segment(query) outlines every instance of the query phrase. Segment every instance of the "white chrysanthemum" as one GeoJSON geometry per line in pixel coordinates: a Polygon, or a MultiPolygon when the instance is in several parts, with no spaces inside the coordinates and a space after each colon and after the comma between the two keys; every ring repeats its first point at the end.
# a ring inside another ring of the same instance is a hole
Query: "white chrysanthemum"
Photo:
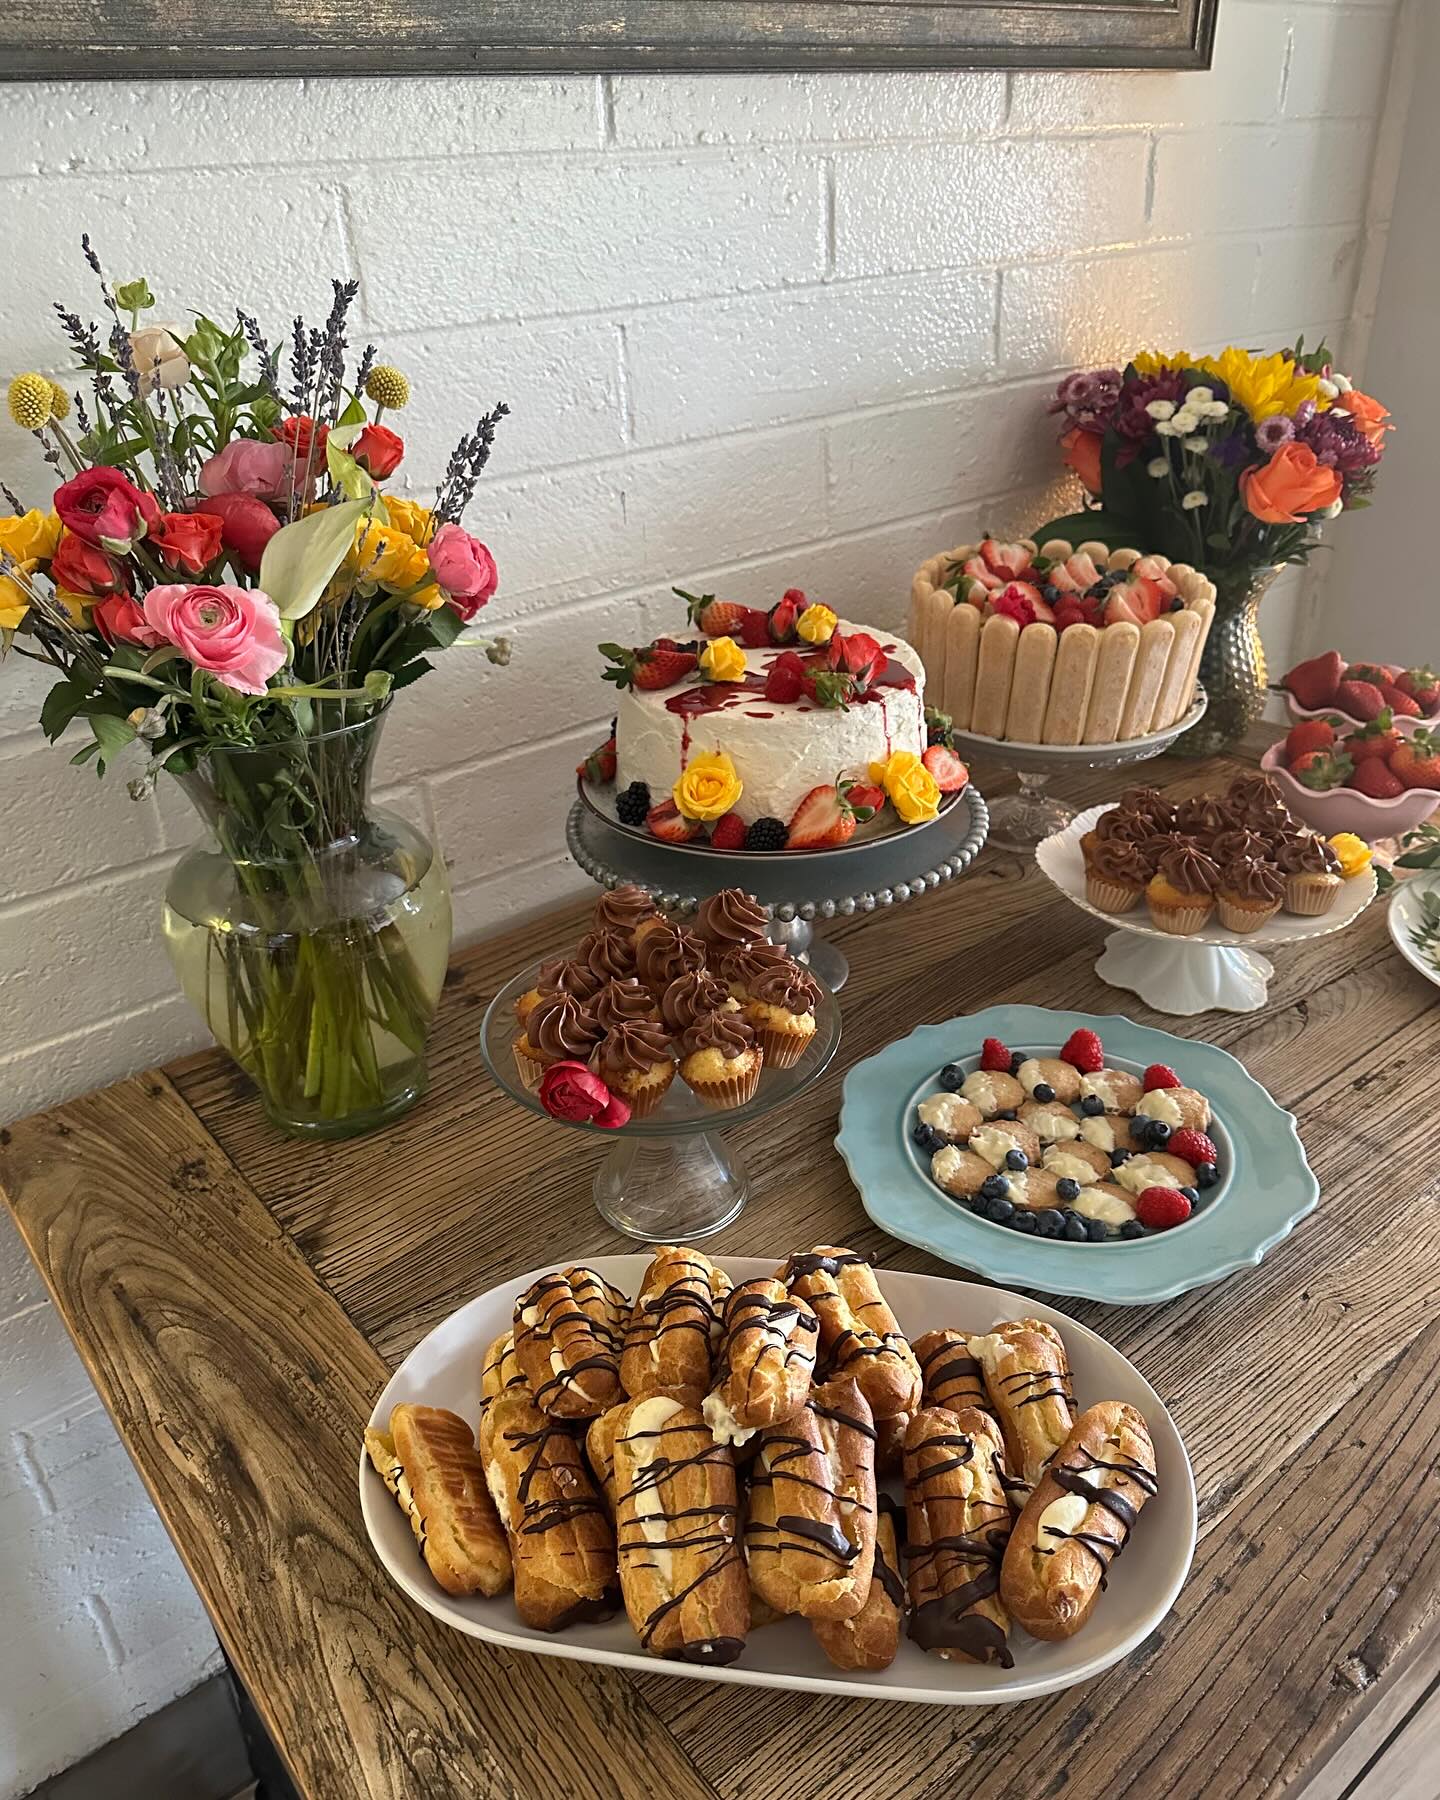
{"type": "Polygon", "coordinates": [[[1184,495],[1182,502],[1182,509],[1189,511],[1197,510],[1208,503],[1208,495],[1198,490],[1192,490],[1184,495]]]}
{"type": "Polygon", "coordinates": [[[1154,419],[1158,421],[1168,420],[1173,416],[1176,410],[1174,403],[1168,400],[1159,399],[1148,403],[1145,410],[1154,419]]]}
{"type": "Polygon", "coordinates": [[[1172,421],[1162,420],[1156,423],[1155,431],[1157,436],[1164,437],[1172,437],[1179,435],[1172,421]]]}
{"type": "Polygon", "coordinates": [[[1187,393],[1185,403],[1187,407],[1201,407],[1214,401],[1213,389],[1202,385],[1191,388],[1187,393]]]}
{"type": "Polygon", "coordinates": [[[1349,378],[1337,371],[1332,370],[1330,378],[1341,394],[1347,393],[1352,390],[1353,384],[1349,378]]]}
{"type": "Polygon", "coordinates": [[[1202,435],[1198,435],[1185,438],[1183,448],[1193,454],[1203,454],[1209,449],[1209,440],[1202,435]]]}
{"type": "Polygon", "coordinates": [[[1149,476],[1156,479],[1164,478],[1169,472],[1169,463],[1165,457],[1157,457],[1149,462],[1146,467],[1146,471],[1149,476]]]}
{"type": "Polygon", "coordinates": [[[1189,434],[1195,430],[1199,422],[1198,414],[1186,406],[1176,413],[1170,422],[1176,433],[1182,435],[1189,434]]]}
{"type": "Polygon", "coordinates": [[[1200,409],[1205,417],[1218,420],[1226,418],[1230,411],[1229,405],[1222,401],[1211,401],[1200,409]]]}

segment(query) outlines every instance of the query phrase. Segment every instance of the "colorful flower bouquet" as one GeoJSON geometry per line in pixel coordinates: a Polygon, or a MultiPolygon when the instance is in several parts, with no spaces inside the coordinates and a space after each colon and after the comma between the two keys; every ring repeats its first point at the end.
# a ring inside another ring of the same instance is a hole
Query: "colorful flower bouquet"
{"type": "Polygon", "coordinates": [[[72,397],[41,374],[23,373],[9,383],[10,418],[34,436],[55,484],[48,504],[29,510],[6,488],[12,515],[0,517],[0,623],[4,650],[50,665],[57,675],[39,715],[48,738],[83,720],[91,737],[71,760],[104,769],[132,746],[147,759],[129,789],[139,798],[162,772],[180,778],[215,835],[179,863],[167,894],[165,933],[184,988],[215,1033],[256,1080],[271,1118],[295,1132],[342,1136],[407,1107],[424,1086],[424,1044],[448,953],[451,918],[443,862],[416,830],[370,807],[367,787],[378,731],[393,694],[426,672],[433,652],[469,642],[503,663],[509,647],[471,628],[499,581],[490,551],[460,525],[506,408],[497,404],[458,444],[430,507],[380,488],[403,461],[404,440],[381,419],[408,404],[409,382],[368,348],[348,375],[346,326],[356,284],[334,282],[334,305],[322,329],[294,321],[288,366],[244,311],[232,330],[197,315],[187,328],[140,323],[155,302],[143,280],[112,289],[86,239],[108,317],[105,333],[58,306],[61,325],[90,390],[72,397]]]}

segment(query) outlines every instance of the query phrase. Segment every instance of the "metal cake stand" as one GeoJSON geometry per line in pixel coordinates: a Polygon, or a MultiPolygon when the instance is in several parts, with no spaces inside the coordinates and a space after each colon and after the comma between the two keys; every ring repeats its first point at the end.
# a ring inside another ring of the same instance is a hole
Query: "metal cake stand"
{"type": "Polygon", "coordinates": [[[770,937],[808,964],[832,993],[844,986],[849,966],[840,949],[815,937],[814,922],[854,916],[911,901],[964,873],[984,846],[989,828],[989,808],[973,784],[961,793],[958,804],[925,828],[809,855],[730,854],[719,850],[698,854],[687,847],[641,840],[611,825],[577,797],[567,818],[566,839],[571,855],[588,876],[607,889],[630,882],[649,891],[665,911],[679,917],[694,911],[703,899],[725,887],[742,887],[770,910],[770,937]]]}

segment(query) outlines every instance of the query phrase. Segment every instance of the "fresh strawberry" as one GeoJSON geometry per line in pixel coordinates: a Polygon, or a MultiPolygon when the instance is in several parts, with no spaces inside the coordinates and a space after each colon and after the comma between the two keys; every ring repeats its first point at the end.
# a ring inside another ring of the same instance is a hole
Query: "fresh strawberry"
{"type": "Polygon", "coordinates": [[[1440,731],[1421,727],[1407,739],[1403,739],[1391,756],[1389,766],[1407,789],[1423,788],[1440,790],[1440,731]]]}
{"type": "Polygon", "coordinates": [[[1374,719],[1347,736],[1339,747],[1357,764],[1370,759],[1387,759],[1401,740],[1399,732],[1394,729],[1391,711],[1385,709],[1374,719]]]}
{"type": "Polygon", "coordinates": [[[807,666],[802,684],[804,694],[817,705],[828,710],[845,709],[857,690],[854,677],[842,671],[807,666]]]}
{"type": "Polygon", "coordinates": [[[710,841],[712,848],[724,850],[738,850],[744,847],[748,828],[738,813],[731,812],[722,816],[711,828],[710,841]]]}
{"type": "Polygon", "coordinates": [[[1060,1051],[1060,1059],[1069,1063],[1083,1073],[1094,1074],[1105,1067],[1103,1047],[1097,1033],[1087,1028],[1081,1028],[1073,1032],[1060,1051]]]}
{"type": "Polygon", "coordinates": [[[873,679],[883,659],[880,643],[867,633],[855,631],[843,634],[837,629],[832,635],[826,647],[825,662],[830,669],[840,671],[853,677],[856,687],[863,691],[873,679]]]}
{"type": "Polygon", "coordinates": [[[647,815],[646,824],[651,834],[667,842],[684,843],[700,834],[701,824],[684,817],[672,801],[667,800],[653,807],[647,815]]]}
{"type": "Polygon", "coordinates": [[[787,705],[798,701],[803,693],[807,668],[800,656],[794,651],[785,651],[770,664],[766,672],[765,699],[787,705]]]}
{"type": "Polygon", "coordinates": [[[1143,1076],[1143,1088],[1146,1093],[1160,1089],[1176,1088],[1183,1085],[1175,1071],[1167,1065],[1157,1063],[1147,1066],[1143,1076]]]}
{"type": "Polygon", "coordinates": [[[1326,719],[1306,719],[1293,726],[1285,739],[1284,756],[1287,767],[1292,765],[1296,758],[1308,752],[1333,748],[1336,740],[1333,726],[1326,719]]]}
{"type": "Polygon", "coordinates": [[[1097,584],[1101,577],[1101,572],[1088,552],[1077,552],[1071,554],[1066,560],[1064,566],[1072,578],[1078,583],[1081,590],[1087,592],[1097,584]]]}
{"type": "Polygon", "coordinates": [[[1334,704],[1348,714],[1363,721],[1375,718],[1387,705],[1381,689],[1372,683],[1347,678],[1338,685],[1335,693],[1334,704]]]}
{"type": "Polygon", "coordinates": [[[942,794],[960,792],[968,784],[969,776],[967,767],[953,751],[937,743],[929,747],[922,753],[921,762],[934,779],[942,794]]]}
{"type": "Polygon", "coordinates": [[[1022,578],[1029,570],[1031,553],[1022,543],[1001,543],[987,536],[980,545],[981,556],[989,569],[1008,581],[1022,578]]]}
{"type": "Polygon", "coordinates": [[[627,649],[615,644],[600,644],[600,651],[614,666],[603,671],[603,679],[615,682],[621,689],[632,687],[638,690],[656,690],[670,687],[682,680],[698,666],[698,657],[692,652],[654,646],[627,649]]]}
{"type": "Polygon", "coordinates": [[[976,577],[962,573],[956,573],[948,585],[952,586],[956,596],[957,603],[965,603],[983,607],[991,589],[976,577]]]}
{"type": "Polygon", "coordinates": [[[857,822],[855,812],[835,785],[822,785],[811,790],[802,800],[790,822],[787,846],[791,850],[828,848],[844,843],[854,834],[857,822]]]}
{"type": "Polygon", "coordinates": [[[1426,665],[1402,671],[1395,679],[1395,685],[1416,701],[1424,715],[1433,713],[1440,704],[1440,675],[1426,665]]]}
{"type": "Polygon", "coordinates": [[[1385,700],[1387,706],[1396,716],[1417,717],[1421,716],[1422,709],[1416,700],[1396,684],[1388,681],[1380,683],[1380,691],[1385,700]]]}
{"type": "Polygon", "coordinates": [[[1384,760],[1373,757],[1362,761],[1356,765],[1345,786],[1369,797],[1379,799],[1389,799],[1397,797],[1406,791],[1406,785],[1384,760]]]}
{"type": "Polygon", "coordinates": [[[1140,557],[1131,567],[1128,574],[1133,578],[1144,578],[1154,583],[1159,590],[1162,601],[1168,601],[1178,596],[1178,590],[1169,573],[1169,565],[1164,558],[1154,555],[1140,557]]]}
{"type": "Polygon", "coordinates": [[[1165,604],[1158,583],[1133,574],[1111,588],[1104,604],[1104,621],[1107,625],[1123,621],[1130,621],[1141,627],[1158,618],[1165,604]]]}
{"type": "Polygon", "coordinates": [[[769,614],[765,610],[746,608],[739,623],[737,633],[739,642],[746,648],[764,648],[770,645],[769,614]]]}
{"type": "Polygon", "coordinates": [[[615,740],[613,734],[606,742],[591,752],[577,768],[577,775],[592,783],[605,784],[614,781],[617,769],[615,740]]]}
{"type": "Polygon", "coordinates": [[[1342,679],[1365,682],[1378,687],[1392,679],[1391,673],[1385,666],[1370,662],[1358,662],[1347,665],[1342,679]]]}
{"type": "Polygon", "coordinates": [[[1021,581],[1011,581],[1003,588],[990,596],[990,611],[1015,619],[1022,629],[1029,624],[1039,622],[1054,625],[1055,612],[1034,584],[1021,581]]]}
{"type": "Polygon", "coordinates": [[[1165,1146],[1165,1151],[1197,1167],[1202,1163],[1218,1163],[1218,1152],[1214,1143],[1205,1133],[1192,1129],[1185,1128],[1174,1131],[1165,1146]]]}
{"type": "Polygon", "coordinates": [[[857,813],[866,812],[872,817],[882,811],[887,802],[887,796],[883,788],[870,783],[857,781],[849,785],[845,790],[846,798],[857,813]]]}
{"type": "Polygon", "coordinates": [[[673,592],[686,603],[688,616],[692,625],[709,636],[735,635],[745,614],[749,609],[738,603],[718,600],[712,595],[696,596],[675,587],[673,592]]]}
{"type": "Polygon", "coordinates": [[[1013,1059],[1011,1051],[998,1038],[988,1037],[983,1040],[980,1068],[987,1071],[1009,1073],[1012,1067],[1013,1059]]]}
{"type": "Polygon", "coordinates": [[[797,620],[807,604],[802,590],[789,589],[768,613],[768,633],[771,641],[778,644],[787,644],[795,641],[797,620]]]}
{"type": "Polygon", "coordinates": [[[1316,711],[1337,704],[1336,692],[1345,670],[1344,660],[1338,651],[1328,651],[1293,667],[1283,679],[1282,685],[1305,711],[1316,711]]]}
{"type": "Polygon", "coordinates": [[[1165,1230],[1184,1223],[1190,1216],[1192,1208],[1189,1199],[1175,1187],[1153,1186],[1141,1191],[1136,1204],[1136,1215],[1142,1224],[1153,1230],[1165,1230]]]}
{"type": "Polygon", "coordinates": [[[967,559],[960,565],[959,574],[962,580],[979,585],[986,593],[995,591],[1004,586],[1008,577],[998,575],[988,567],[982,556],[976,555],[967,559]]]}
{"type": "Polygon", "coordinates": [[[1345,784],[1353,772],[1353,764],[1347,755],[1330,750],[1315,750],[1303,754],[1290,765],[1289,772],[1304,786],[1314,791],[1326,791],[1345,784]]]}

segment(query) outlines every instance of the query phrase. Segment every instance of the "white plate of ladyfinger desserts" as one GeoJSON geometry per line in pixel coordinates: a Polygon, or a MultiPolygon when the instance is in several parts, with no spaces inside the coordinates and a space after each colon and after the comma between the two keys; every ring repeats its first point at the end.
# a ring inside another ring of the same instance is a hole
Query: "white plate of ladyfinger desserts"
{"type": "Polygon", "coordinates": [[[1159,1397],[1130,1362],[1095,1333],[1042,1304],[996,1287],[879,1269],[851,1249],[825,1245],[779,1257],[711,1259],[680,1247],[525,1271],[461,1307],[414,1348],[378,1398],[360,1455],[359,1484],[364,1523],[384,1568],[414,1601],[461,1632],[505,1647],[712,1681],[951,1705],[1016,1702],[1087,1680],[1133,1651],[1159,1626],[1186,1578],[1196,1542],[1196,1497],[1185,1445],[1159,1397]]]}

